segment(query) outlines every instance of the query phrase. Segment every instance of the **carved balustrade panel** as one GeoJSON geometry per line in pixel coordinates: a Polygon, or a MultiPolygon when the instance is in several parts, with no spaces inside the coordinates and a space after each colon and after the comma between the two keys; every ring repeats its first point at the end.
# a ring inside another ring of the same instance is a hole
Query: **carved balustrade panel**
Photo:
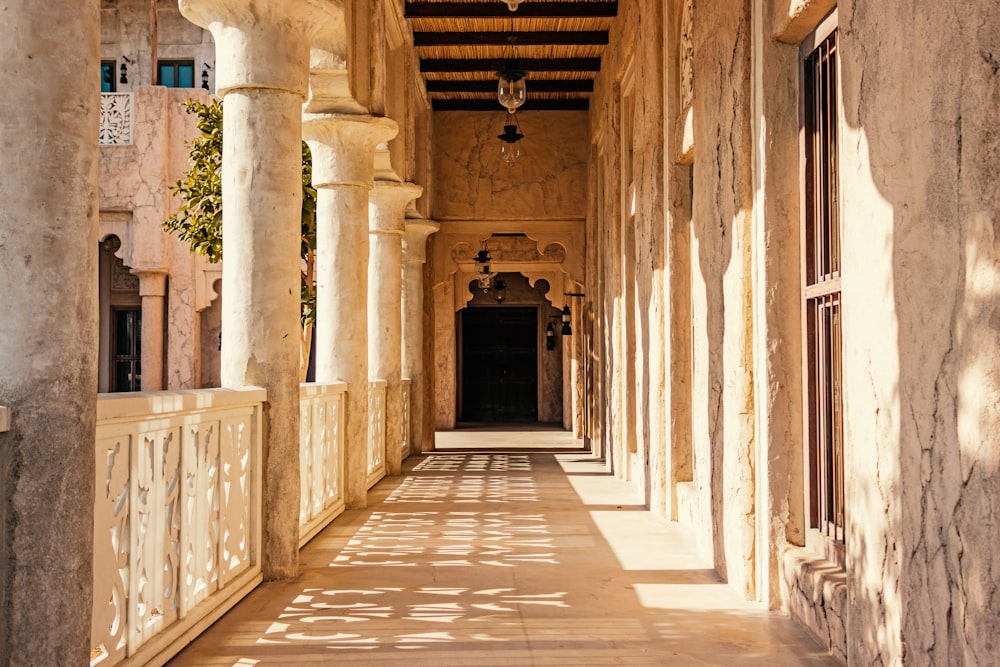
{"type": "Polygon", "coordinates": [[[387,387],[386,381],[369,381],[368,398],[369,408],[368,415],[369,419],[368,440],[368,476],[367,483],[368,489],[385,476],[386,464],[386,412],[385,408],[387,387]]]}
{"type": "Polygon", "coordinates": [[[343,488],[344,424],[344,405],[346,385],[339,383],[329,384],[301,384],[300,395],[300,543],[304,544],[344,510],[343,488]]]}
{"type": "Polygon", "coordinates": [[[401,458],[404,459],[411,454],[411,433],[410,429],[412,393],[412,381],[405,379],[402,382],[402,425],[401,458]]]}

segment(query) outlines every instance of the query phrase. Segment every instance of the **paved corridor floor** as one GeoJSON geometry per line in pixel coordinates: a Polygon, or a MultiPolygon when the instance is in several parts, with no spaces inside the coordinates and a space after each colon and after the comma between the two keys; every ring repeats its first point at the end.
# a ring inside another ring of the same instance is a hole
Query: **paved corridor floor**
{"type": "Polygon", "coordinates": [[[369,492],[369,509],[346,512],[302,550],[302,575],[294,581],[263,584],[173,660],[171,665],[263,666],[268,665],[448,666],[731,665],[837,665],[796,623],[742,602],[693,551],[691,539],[683,531],[645,511],[631,486],[607,475],[603,462],[581,452],[539,453],[490,451],[441,453],[409,457],[403,475],[385,479],[369,492]]]}

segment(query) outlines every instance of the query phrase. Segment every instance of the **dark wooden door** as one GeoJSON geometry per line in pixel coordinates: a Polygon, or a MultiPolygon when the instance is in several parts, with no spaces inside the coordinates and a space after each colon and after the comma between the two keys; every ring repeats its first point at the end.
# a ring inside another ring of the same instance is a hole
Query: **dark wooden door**
{"type": "Polygon", "coordinates": [[[461,420],[479,422],[537,422],[538,350],[538,308],[508,307],[469,307],[462,312],[462,411],[461,420]]]}

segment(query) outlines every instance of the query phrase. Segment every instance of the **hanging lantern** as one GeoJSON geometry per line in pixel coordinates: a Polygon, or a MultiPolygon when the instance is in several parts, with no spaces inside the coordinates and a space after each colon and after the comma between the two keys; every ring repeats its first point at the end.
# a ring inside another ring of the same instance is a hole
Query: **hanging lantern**
{"type": "Polygon", "coordinates": [[[500,104],[513,114],[526,100],[526,73],[518,69],[517,60],[507,60],[504,68],[496,73],[499,79],[497,96],[500,104]]]}

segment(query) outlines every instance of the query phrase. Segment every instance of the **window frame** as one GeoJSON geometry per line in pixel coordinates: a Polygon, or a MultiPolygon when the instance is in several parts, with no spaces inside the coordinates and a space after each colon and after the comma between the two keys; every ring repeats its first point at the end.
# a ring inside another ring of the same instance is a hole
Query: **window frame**
{"type": "Polygon", "coordinates": [[[102,93],[113,93],[117,92],[118,76],[118,63],[116,59],[102,59],[100,63],[101,67],[101,78],[102,93]],[[103,78],[105,71],[109,71],[111,75],[108,83],[109,87],[108,91],[103,90],[104,83],[103,78]],[[108,70],[104,70],[107,66],[108,70]]]}
{"type": "Polygon", "coordinates": [[[162,59],[157,61],[156,65],[157,75],[157,85],[173,88],[189,89],[193,89],[197,87],[196,77],[195,60],[191,59],[162,59]],[[178,72],[180,67],[189,66],[191,69],[191,86],[181,86],[177,84],[179,80],[178,72]],[[174,85],[170,86],[166,86],[162,82],[163,77],[162,75],[164,67],[171,67],[173,71],[174,85]]]}
{"type": "Polygon", "coordinates": [[[801,44],[799,61],[800,101],[800,214],[802,335],[804,488],[807,548],[842,566],[846,559],[846,525],[845,444],[843,424],[843,333],[841,280],[843,225],[841,212],[839,155],[841,80],[837,12],[835,8],[801,44]],[[820,163],[827,167],[824,174],[817,175],[809,113],[812,108],[810,95],[811,61],[819,48],[826,47],[831,37],[834,41],[832,81],[825,108],[833,112],[826,117],[827,129],[824,146],[827,151],[820,163]],[[836,230],[830,230],[818,217],[829,223],[831,215],[817,214],[818,207],[835,212],[836,230]],[[837,180],[833,187],[821,188],[833,196],[820,198],[818,183],[828,182],[831,175],[837,180]]]}

